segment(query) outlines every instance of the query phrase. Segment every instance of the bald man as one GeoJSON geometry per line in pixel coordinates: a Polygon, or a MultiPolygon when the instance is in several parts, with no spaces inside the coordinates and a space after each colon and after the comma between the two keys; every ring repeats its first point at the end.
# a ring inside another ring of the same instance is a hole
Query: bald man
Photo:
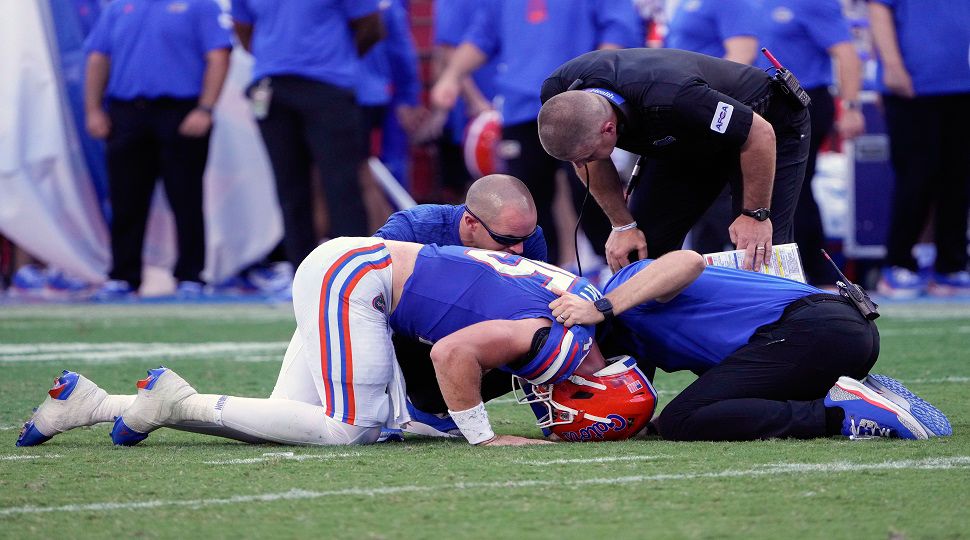
{"type": "Polygon", "coordinates": [[[478,179],[469,187],[465,203],[460,205],[421,205],[393,214],[384,225],[373,235],[384,239],[415,242],[423,244],[456,245],[506,252],[541,261],[547,261],[547,247],[542,228],[537,226],[537,210],[531,194],[525,184],[516,177],[502,174],[493,174],[478,179]]]}
{"type": "Polygon", "coordinates": [[[540,141],[551,156],[574,163],[582,178],[588,166],[590,190],[614,226],[606,247],[607,260],[614,270],[629,263],[628,253],[637,252],[638,258],[655,257],[680,248],[688,231],[726,185],[731,185],[734,219],[729,228],[731,241],[745,251],[744,268],[758,268],[770,257],[771,245],[793,241],[792,219],[805,170],[809,147],[810,118],[804,105],[786,95],[774,78],[760,69],[688,51],[669,49],[629,49],[588,53],[561,65],[543,84],[541,96],[543,103],[538,119],[540,141]],[[610,154],[615,147],[643,156],[643,182],[627,202],[610,154]]]}
{"type": "MultiPolygon", "coordinates": [[[[374,235],[389,240],[407,241],[424,244],[455,245],[506,252],[545,262],[547,258],[547,244],[541,227],[537,226],[537,211],[532,195],[524,183],[514,176],[495,173],[478,179],[469,187],[464,205],[421,205],[393,214],[374,235]]],[[[395,335],[393,339],[396,355],[405,378],[412,417],[444,433],[458,429],[449,418],[440,418],[447,415],[447,409],[431,365],[427,360],[432,346],[395,335]]],[[[506,394],[511,388],[511,377],[505,372],[494,370],[483,376],[482,393],[485,401],[506,394]]],[[[438,433],[422,432],[434,435],[438,433]]]]}

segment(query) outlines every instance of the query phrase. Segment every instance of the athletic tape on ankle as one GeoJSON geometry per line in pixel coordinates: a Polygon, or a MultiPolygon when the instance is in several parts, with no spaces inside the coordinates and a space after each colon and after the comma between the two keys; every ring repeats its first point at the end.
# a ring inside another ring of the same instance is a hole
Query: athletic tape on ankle
{"type": "Polygon", "coordinates": [[[459,429],[468,441],[473,445],[482,443],[493,439],[495,435],[490,425],[487,412],[485,408],[484,403],[480,402],[479,404],[469,409],[462,411],[448,411],[454,421],[459,429]]]}

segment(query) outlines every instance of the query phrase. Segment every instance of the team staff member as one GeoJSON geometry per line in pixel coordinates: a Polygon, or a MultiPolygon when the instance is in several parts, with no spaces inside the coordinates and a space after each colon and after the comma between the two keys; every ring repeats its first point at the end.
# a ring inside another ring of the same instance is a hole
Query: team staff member
{"type": "MultiPolygon", "coordinates": [[[[828,137],[835,122],[835,105],[830,89],[836,81],[842,109],[837,128],[842,139],[853,139],[865,130],[858,94],[861,84],[862,66],[847,23],[838,0],[765,0],[762,6],[760,38],[762,44],[774,53],[799,79],[803,87],[812,99],[809,109],[811,117],[811,137],[805,175],[794,217],[795,240],[799,246],[808,281],[817,285],[835,283],[830,266],[819,253],[824,246],[824,233],[818,206],[812,191],[812,182],[815,172],[817,154],[824,139],[828,137]],[[836,77],[833,81],[833,59],[836,67],[836,77]]],[[[766,58],[762,57],[757,65],[763,68],[771,67],[766,58]]]]}
{"type": "MultiPolygon", "coordinates": [[[[547,261],[547,248],[542,228],[537,225],[537,213],[534,201],[527,187],[517,178],[507,175],[495,174],[480,178],[469,187],[464,205],[421,205],[393,214],[374,235],[385,239],[448,246],[463,246],[505,252],[540,261],[547,261]]],[[[412,415],[432,423],[439,431],[448,432],[452,426],[419,413],[444,414],[447,409],[429,362],[431,346],[395,335],[394,347],[407,384],[409,400],[419,412],[412,411],[412,415]]],[[[494,369],[483,377],[482,391],[485,401],[506,394],[511,387],[510,375],[494,369]]]]}
{"type": "Polygon", "coordinates": [[[642,260],[624,268],[607,283],[604,299],[593,302],[568,293],[550,304],[554,316],[565,324],[593,324],[615,316],[611,336],[644,367],[658,367],[668,372],[690,370],[699,377],[666,406],[656,423],[661,435],[667,440],[752,440],[770,438],[811,438],[835,435],[893,437],[919,439],[953,434],[944,414],[908,391],[899,381],[880,375],[867,375],[879,356],[879,335],[875,323],[866,319],[848,299],[791,280],[733,269],[706,266],[702,257],[691,251],[674,251],[654,261],[642,260]]]}
{"type": "Polygon", "coordinates": [[[212,123],[212,110],[227,74],[231,44],[229,31],[219,24],[220,9],[213,0],[130,1],[109,3],[86,42],[87,60],[85,88],[86,128],[93,138],[107,139],[107,159],[112,216],[110,223],[112,263],[108,281],[98,293],[98,298],[107,299],[129,296],[140,287],[142,275],[142,249],[151,200],[157,178],[161,176],[175,220],[178,252],[174,273],[180,294],[196,296],[202,293],[201,274],[205,261],[205,242],[203,212],[203,178],[212,123]]]}
{"type": "Polygon", "coordinates": [[[929,284],[919,273],[911,251],[922,231],[931,209],[935,208],[934,238],[936,254],[930,292],[941,295],[970,295],[970,275],[967,266],[968,187],[970,183],[970,95],[970,2],[891,0],[873,0],[868,3],[871,30],[879,57],[885,110],[895,182],[893,191],[886,257],[878,292],[895,297],[911,297],[921,294],[929,284]]]}
{"type": "Polygon", "coordinates": [[[771,244],[792,241],[792,217],[802,180],[808,150],[809,118],[806,110],[788,101],[763,70],[691,52],[671,49],[634,49],[592,52],[573,59],[556,70],[543,84],[538,132],[544,148],[551,155],[574,163],[578,171],[588,164],[591,191],[615,227],[606,245],[607,260],[614,270],[629,263],[628,254],[635,251],[640,258],[659,255],[680,248],[688,231],[727,183],[731,185],[736,218],[729,228],[732,242],[745,251],[744,268],[758,267],[770,253],[771,244]],[[627,207],[615,166],[609,156],[615,146],[643,156],[646,161],[644,179],[627,207]],[[595,91],[569,90],[578,81],[578,86],[595,91]]]}
{"type": "Polygon", "coordinates": [[[323,176],[330,221],[330,236],[364,236],[367,232],[367,221],[358,178],[358,165],[364,156],[361,113],[353,91],[358,80],[359,58],[383,37],[383,26],[377,0],[326,0],[314,2],[281,2],[274,0],[233,0],[232,13],[240,43],[254,55],[253,80],[250,95],[263,139],[273,167],[284,226],[284,251],[295,269],[318,244],[313,225],[311,186],[311,166],[315,164],[323,176]]]}
{"type": "MultiPolygon", "coordinates": [[[[544,153],[538,140],[536,122],[539,106],[539,88],[546,75],[560,63],[578,54],[597,49],[629,47],[642,43],[639,18],[630,0],[561,0],[554,2],[538,2],[530,0],[487,0],[481,3],[462,43],[454,52],[445,70],[432,90],[431,97],[434,106],[447,109],[453,106],[461,89],[461,81],[488,60],[497,58],[503,68],[498,74],[496,84],[503,124],[501,157],[505,160],[507,172],[525,181],[536,200],[540,223],[549,241],[550,260],[558,262],[559,243],[552,207],[556,187],[555,174],[564,165],[544,153]]],[[[608,234],[608,225],[601,213],[587,211],[583,220],[584,231],[598,246],[608,234]]]]}

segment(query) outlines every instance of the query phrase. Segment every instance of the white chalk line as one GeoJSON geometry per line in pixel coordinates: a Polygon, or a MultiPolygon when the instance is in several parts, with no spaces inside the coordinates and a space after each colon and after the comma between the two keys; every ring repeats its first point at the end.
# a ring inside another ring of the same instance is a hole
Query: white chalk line
{"type": "Polygon", "coordinates": [[[627,455],[629,456],[618,456],[578,459],[561,459],[541,461],[525,460],[514,460],[513,463],[526,465],[541,466],[576,464],[586,464],[607,463],[629,461],[647,461],[664,458],[668,456],[627,455]]]}
{"type": "Polygon", "coordinates": [[[130,359],[220,357],[224,356],[240,362],[254,362],[272,360],[280,361],[287,346],[287,342],[217,342],[195,343],[160,343],[109,342],[105,343],[61,343],[15,344],[0,345],[0,363],[62,361],[98,363],[118,362],[130,359]]]}
{"type": "Polygon", "coordinates": [[[45,455],[14,455],[0,456],[0,461],[17,461],[39,459],[55,459],[64,457],[58,454],[47,454],[45,455]]]}
{"type": "Polygon", "coordinates": [[[358,452],[344,453],[316,454],[307,454],[295,455],[291,452],[276,452],[272,453],[265,453],[260,457],[219,460],[204,461],[203,464],[214,465],[233,465],[252,464],[268,462],[291,461],[300,462],[314,460],[331,460],[358,457],[362,455],[358,452]]]}
{"type": "Polygon", "coordinates": [[[880,336],[909,336],[932,335],[959,334],[963,334],[970,333],[970,326],[960,326],[955,328],[941,328],[937,327],[927,328],[910,328],[888,329],[879,330],[880,336]]]}
{"type": "Polygon", "coordinates": [[[268,322],[295,321],[292,306],[286,302],[278,304],[264,304],[178,305],[102,305],[84,304],[70,305],[66,304],[50,305],[4,305],[0,313],[0,320],[11,319],[41,319],[45,322],[37,321],[37,327],[44,327],[48,321],[62,320],[68,323],[76,324],[78,320],[93,321],[99,319],[139,320],[156,322],[160,319],[190,320],[203,322],[212,321],[226,322],[237,321],[264,321],[268,322]]]}
{"type": "Polygon", "coordinates": [[[697,473],[675,473],[592,478],[569,480],[532,480],[489,482],[460,482],[451,484],[390,486],[384,487],[356,487],[336,490],[316,491],[293,489],[282,492],[235,496],[231,497],[187,500],[153,500],[134,502],[108,502],[64,505],[58,506],[25,506],[0,508],[0,517],[16,515],[61,512],[100,512],[122,510],[137,510],[167,507],[199,508],[261,502],[273,502],[285,500],[305,500],[332,497],[361,496],[372,497],[405,493],[437,493],[449,491],[508,489],[517,489],[538,487],[575,488],[591,485],[610,485],[702,479],[757,477],[793,473],[836,473],[849,472],[856,473],[869,470],[942,470],[970,467],[970,455],[957,457],[863,463],[843,461],[824,463],[768,464],[745,470],[727,470],[697,473]]]}

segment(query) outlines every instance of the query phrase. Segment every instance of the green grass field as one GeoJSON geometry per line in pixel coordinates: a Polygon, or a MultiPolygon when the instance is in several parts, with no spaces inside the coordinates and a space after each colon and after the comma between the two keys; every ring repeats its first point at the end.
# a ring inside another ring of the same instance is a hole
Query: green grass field
{"type": "MultiPolygon", "coordinates": [[[[970,538],[970,352],[970,304],[896,304],[884,309],[881,358],[874,371],[894,376],[949,415],[955,434],[951,438],[916,441],[830,439],[741,443],[673,443],[651,440],[513,448],[477,448],[461,442],[409,436],[405,443],[353,448],[255,446],[162,429],[134,448],[112,447],[107,424],[61,434],[41,447],[15,448],[19,428],[63,368],[81,372],[112,393],[133,393],[135,381],[161,362],[176,370],[202,392],[264,397],[270,393],[293,323],[288,306],[0,306],[0,445],[0,538],[187,538],[224,537],[297,538],[970,538]]],[[[537,435],[530,410],[505,398],[488,405],[497,432],[537,435]]],[[[662,404],[692,380],[691,375],[659,373],[656,382],[662,404]]]]}

